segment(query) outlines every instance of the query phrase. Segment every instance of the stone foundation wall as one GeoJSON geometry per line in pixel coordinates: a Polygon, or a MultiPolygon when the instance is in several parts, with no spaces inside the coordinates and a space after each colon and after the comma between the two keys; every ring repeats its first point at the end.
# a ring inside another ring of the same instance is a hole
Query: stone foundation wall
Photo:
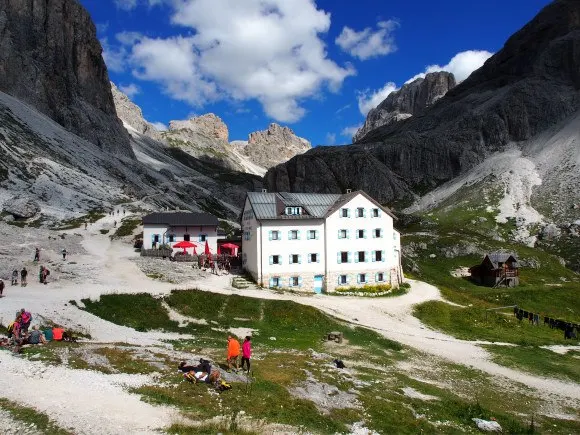
{"type": "Polygon", "coordinates": [[[330,272],[327,276],[325,285],[326,292],[332,292],[341,287],[362,287],[365,285],[381,285],[386,284],[391,285],[391,280],[390,278],[391,270],[371,270],[365,271],[355,270],[357,271],[349,270],[341,270],[343,271],[330,272]],[[338,284],[339,275],[349,275],[349,284],[341,285],[338,284]],[[357,275],[360,273],[367,273],[367,283],[357,283],[357,275]],[[381,282],[375,282],[375,274],[378,272],[384,272],[384,280],[381,282]]]}

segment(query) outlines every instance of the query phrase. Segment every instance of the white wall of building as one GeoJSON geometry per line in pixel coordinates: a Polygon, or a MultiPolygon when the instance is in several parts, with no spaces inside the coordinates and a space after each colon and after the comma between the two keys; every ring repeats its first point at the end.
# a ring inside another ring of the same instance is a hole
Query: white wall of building
{"type": "MultiPolygon", "coordinates": [[[[166,244],[173,246],[174,244],[184,240],[185,234],[189,234],[191,242],[197,245],[196,249],[198,254],[203,254],[205,247],[205,242],[201,240],[201,235],[205,235],[210,249],[213,255],[217,253],[217,227],[203,226],[182,226],[170,227],[166,225],[153,225],[145,224],[143,232],[143,245],[144,249],[152,249],[155,235],[157,235],[159,240],[158,246],[162,244],[166,244]],[[173,242],[170,242],[170,235],[173,235],[173,242]]],[[[187,252],[193,254],[193,248],[188,248],[187,252]]],[[[174,251],[180,251],[177,247],[174,251]]]]}
{"type": "Polygon", "coordinates": [[[313,291],[314,276],[324,275],[324,287],[326,291],[332,291],[339,287],[339,275],[348,275],[348,286],[355,286],[383,284],[391,284],[391,273],[395,279],[403,275],[399,271],[400,257],[400,234],[393,229],[393,218],[379,208],[379,217],[373,217],[373,210],[378,207],[363,195],[358,195],[325,219],[283,219],[256,221],[247,198],[242,219],[242,246],[244,267],[258,283],[266,287],[270,286],[274,277],[280,280],[279,287],[290,287],[291,277],[300,277],[300,290],[313,291]],[[341,251],[349,252],[349,262],[343,263],[338,261],[338,256],[341,251]],[[366,262],[359,262],[355,259],[359,251],[365,252],[366,262]],[[293,265],[290,261],[290,255],[300,255],[299,263],[293,265]],[[382,261],[373,261],[374,251],[381,251],[382,261]],[[299,239],[295,240],[289,237],[289,233],[294,230],[299,231],[299,239]],[[356,217],[357,207],[365,210],[365,217],[356,217]],[[366,274],[366,283],[358,283],[358,276],[362,273],[366,274]],[[346,230],[349,238],[339,238],[339,230],[346,230]],[[278,255],[281,264],[271,264],[273,255],[278,255]],[[309,256],[313,253],[317,254],[317,262],[309,262],[309,256]],[[316,232],[317,238],[309,239],[307,233],[312,230],[316,232]],[[341,217],[343,208],[349,209],[349,217],[341,217]],[[272,231],[278,231],[279,240],[272,240],[272,231]],[[377,273],[383,273],[383,281],[377,282],[377,273]],[[377,238],[374,233],[376,229],[381,229],[381,237],[377,238]],[[364,238],[358,238],[358,230],[364,230],[364,238]]]}

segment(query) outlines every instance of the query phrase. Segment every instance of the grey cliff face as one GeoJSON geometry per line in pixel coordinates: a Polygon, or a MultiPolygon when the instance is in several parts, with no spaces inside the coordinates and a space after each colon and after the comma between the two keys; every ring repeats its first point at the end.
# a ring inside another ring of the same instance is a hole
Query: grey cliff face
{"type": "Polygon", "coordinates": [[[347,188],[366,190],[381,202],[410,201],[414,193],[423,193],[469,170],[495,152],[505,150],[555,126],[580,109],[580,2],[569,0],[558,0],[548,5],[530,22],[508,40],[502,49],[492,57],[478,70],[434,104],[417,115],[396,123],[379,127],[367,133],[357,144],[343,147],[319,147],[269,170],[265,177],[268,189],[275,190],[318,192],[339,192],[347,188]]]}
{"type": "Polygon", "coordinates": [[[106,67],[101,55],[102,49],[96,35],[96,29],[87,11],[75,0],[0,0],[0,90],[28,103],[66,128],[110,153],[133,157],[133,152],[129,144],[129,137],[116,115],[106,67]]]}
{"type": "Polygon", "coordinates": [[[364,124],[356,133],[353,138],[353,143],[359,142],[367,134],[371,131],[379,127],[392,124],[410,117],[419,114],[445,95],[449,90],[456,86],[456,82],[452,73],[442,71],[427,74],[424,78],[419,78],[410,83],[404,85],[400,90],[393,92],[382,102],[368,113],[367,118],[364,124]]]}
{"type": "Polygon", "coordinates": [[[119,90],[115,84],[111,82],[111,88],[115,106],[118,117],[126,124],[133,128],[139,133],[149,137],[155,140],[162,141],[162,134],[150,123],[144,119],[141,108],[131,101],[128,96],[119,90]]]}
{"type": "Polygon", "coordinates": [[[254,132],[249,135],[247,144],[240,147],[240,149],[252,162],[266,168],[269,168],[286,161],[299,154],[301,154],[312,148],[310,142],[295,135],[293,131],[289,128],[273,123],[266,130],[254,132]]]}

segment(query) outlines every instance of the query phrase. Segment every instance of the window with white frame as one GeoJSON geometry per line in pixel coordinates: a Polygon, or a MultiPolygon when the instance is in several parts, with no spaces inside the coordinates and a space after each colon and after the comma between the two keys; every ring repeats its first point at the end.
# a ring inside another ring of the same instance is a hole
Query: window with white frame
{"type": "Polygon", "coordinates": [[[374,231],[374,238],[382,238],[382,229],[378,228],[377,227],[374,231]]]}
{"type": "Polygon", "coordinates": [[[378,208],[373,208],[372,211],[372,216],[375,217],[380,217],[380,212],[378,208]]]}
{"type": "Polygon", "coordinates": [[[343,217],[348,217],[350,216],[349,209],[347,208],[342,208],[340,212],[340,216],[343,217]]]}
{"type": "Polygon", "coordinates": [[[340,229],[338,232],[338,238],[341,239],[347,239],[348,237],[348,230],[346,229],[340,229]]]}
{"type": "MultiPolygon", "coordinates": [[[[199,234],[198,239],[199,242],[205,242],[207,239],[207,234],[199,234]]],[[[246,239],[249,240],[249,239],[250,238],[246,239]]],[[[249,234],[251,234],[250,232],[249,234]]]]}
{"type": "Polygon", "coordinates": [[[373,259],[377,262],[379,262],[384,260],[383,256],[383,252],[381,251],[375,251],[375,259],[373,259]]]}
{"type": "Polygon", "coordinates": [[[340,285],[344,285],[348,284],[348,275],[340,275],[339,278],[339,283],[340,285]]]}
{"type": "Polygon", "coordinates": [[[357,254],[358,262],[365,262],[366,260],[366,252],[364,251],[358,251],[357,254]]]}
{"type": "Polygon", "coordinates": [[[358,274],[358,283],[366,283],[367,281],[367,277],[365,273],[360,273],[362,274],[358,274]]]}
{"type": "Polygon", "coordinates": [[[280,231],[274,230],[270,232],[270,240],[280,240],[280,231]]]}
{"type": "Polygon", "coordinates": [[[384,282],[384,274],[383,272],[380,272],[376,273],[376,282],[384,282]]]}
{"type": "Polygon", "coordinates": [[[251,240],[251,233],[250,231],[246,231],[245,233],[244,231],[244,240],[249,241],[247,240],[251,240]]]}
{"type": "Polygon", "coordinates": [[[361,207],[360,207],[356,209],[356,217],[365,217],[365,209],[361,207]]]}
{"type": "Polygon", "coordinates": [[[319,261],[319,257],[317,253],[313,253],[309,254],[309,262],[314,263],[320,262],[319,261]]]}
{"type": "Polygon", "coordinates": [[[300,277],[298,276],[292,276],[294,277],[290,277],[289,284],[292,287],[296,287],[300,286],[300,277]]]}
{"type": "Polygon", "coordinates": [[[297,230],[290,230],[289,233],[289,239],[292,240],[298,240],[299,238],[299,231],[297,230]]]}
{"type": "Polygon", "coordinates": [[[286,215],[300,215],[302,214],[302,210],[301,207],[286,207],[285,212],[286,215]]]}
{"type": "Polygon", "coordinates": [[[317,239],[318,237],[317,230],[308,230],[307,235],[307,239],[311,240],[313,239],[317,239]]]}
{"type": "Polygon", "coordinates": [[[184,234],[184,241],[190,241],[190,235],[188,234],[184,234]]]}
{"type": "Polygon", "coordinates": [[[290,257],[290,263],[293,264],[299,264],[300,262],[300,255],[296,254],[291,254],[290,257]]]}
{"type": "Polygon", "coordinates": [[[270,287],[280,287],[280,278],[278,277],[272,277],[270,280],[270,287]]]}
{"type": "Polygon", "coordinates": [[[168,241],[171,243],[175,241],[175,236],[173,234],[169,234],[168,237],[168,241]]]}
{"type": "Polygon", "coordinates": [[[349,252],[347,251],[343,251],[339,253],[339,262],[342,263],[348,263],[349,261],[349,252]]]}
{"type": "Polygon", "coordinates": [[[280,255],[272,255],[270,258],[271,265],[272,264],[281,264],[281,259],[280,255]]]}
{"type": "Polygon", "coordinates": [[[366,238],[366,231],[363,229],[358,229],[357,232],[357,239],[362,239],[366,238]]]}

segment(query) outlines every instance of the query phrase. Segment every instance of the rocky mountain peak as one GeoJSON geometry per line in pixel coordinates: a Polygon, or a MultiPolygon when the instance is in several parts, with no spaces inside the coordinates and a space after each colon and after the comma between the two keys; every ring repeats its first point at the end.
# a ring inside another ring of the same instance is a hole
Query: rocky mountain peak
{"type": "Polygon", "coordinates": [[[302,154],[312,148],[309,141],[296,135],[290,128],[273,123],[271,123],[266,130],[250,133],[247,144],[243,148],[243,152],[255,163],[261,166],[268,168],[275,166],[288,160],[298,154],[302,154]]]}
{"type": "Polygon", "coordinates": [[[191,118],[187,120],[179,120],[171,121],[169,127],[169,131],[185,130],[189,130],[195,133],[203,135],[212,138],[228,142],[229,136],[229,132],[227,126],[220,117],[212,113],[208,113],[203,115],[191,118]]]}
{"type": "Polygon", "coordinates": [[[138,132],[158,141],[162,140],[161,132],[156,129],[154,125],[145,120],[141,108],[130,100],[130,98],[126,95],[111,81],[111,88],[115,106],[118,117],[126,124],[138,132]]]}
{"type": "Polygon", "coordinates": [[[389,94],[386,99],[368,113],[367,118],[364,124],[356,133],[353,137],[353,143],[361,141],[367,133],[379,127],[392,124],[401,120],[406,119],[421,112],[445,95],[448,91],[456,86],[456,82],[452,73],[441,71],[427,74],[424,78],[418,78],[411,82],[406,84],[400,89],[389,94]]]}
{"type": "Polygon", "coordinates": [[[26,0],[0,0],[0,90],[34,107],[70,131],[91,142],[107,152],[134,157],[127,133],[117,118],[106,67],[102,57],[102,48],[96,36],[96,29],[87,11],[75,0],[54,0],[48,1],[26,0]]]}

